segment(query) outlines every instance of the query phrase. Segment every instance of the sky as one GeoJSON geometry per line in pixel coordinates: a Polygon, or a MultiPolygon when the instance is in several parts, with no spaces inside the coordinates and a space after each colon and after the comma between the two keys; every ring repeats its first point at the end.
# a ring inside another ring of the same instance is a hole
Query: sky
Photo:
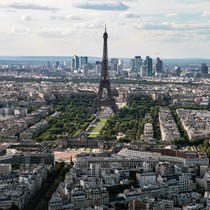
{"type": "Polygon", "coordinates": [[[166,58],[210,58],[210,0],[35,0],[0,0],[0,56],[71,56],[73,55],[102,57],[104,25],[107,24],[109,57],[125,57],[130,58],[140,54],[143,58],[146,56],[166,58]]]}

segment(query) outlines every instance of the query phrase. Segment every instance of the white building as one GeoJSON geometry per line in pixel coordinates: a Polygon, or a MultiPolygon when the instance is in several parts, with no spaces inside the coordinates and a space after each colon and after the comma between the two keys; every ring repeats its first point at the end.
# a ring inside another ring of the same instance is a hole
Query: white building
{"type": "Polygon", "coordinates": [[[156,174],[154,173],[141,173],[143,174],[137,173],[136,176],[137,182],[138,180],[139,185],[152,185],[156,184],[156,174]]]}

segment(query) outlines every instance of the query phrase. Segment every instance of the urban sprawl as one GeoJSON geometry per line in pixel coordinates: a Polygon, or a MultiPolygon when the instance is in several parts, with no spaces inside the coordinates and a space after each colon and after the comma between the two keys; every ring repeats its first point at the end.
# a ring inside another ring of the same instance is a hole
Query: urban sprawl
{"type": "Polygon", "coordinates": [[[148,56],[144,60],[140,55],[128,60],[112,58],[109,63],[109,78],[111,82],[112,93],[119,110],[115,115],[109,107],[102,107],[96,114],[89,114],[93,101],[97,96],[103,66],[103,62],[97,60],[93,61],[86,56],[80,57],[75,55],[67,61],[46,61],[46,64],[0,64],[0,209],[11,209],[15,206],[19,209],[40,209],[59,210],[66,209],[106,210],[123,209],[138,210],[142,209],[155,210],[173,210],[210,209],[210,169],[209,165],[210,149],[210,77],[208,63],[186,64],[180,65],[163,62],[160,58],[154,60],[148,56]],[[134,114],[137,106],[141,114],[134,114]],[[144,99],[148,104],[141,103],[144,99]]]}

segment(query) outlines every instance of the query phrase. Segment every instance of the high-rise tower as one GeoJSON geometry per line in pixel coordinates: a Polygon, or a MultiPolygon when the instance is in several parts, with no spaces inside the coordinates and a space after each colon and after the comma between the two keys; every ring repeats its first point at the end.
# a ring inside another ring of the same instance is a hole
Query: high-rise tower
{"type": "Polygon", "coordinates": [[[75,64],[75,69],[77,69],[78,70],[80,66],[79,63],[79,57],[75,55],[74,54],[75,64]]]}
{"type": "Polygon", "coordinates": [[[97,96],[95,99],[91,109],[91,114],[95,113],[96,112],[101,109],[102,106],[109,107],[113,110],[114,113],[117,113],[119,110],[116,104],[115,100],[112,95],[111,91],[111,87],[109,78],[108,67],[108,50],[107,43],[108,35],[105,27],[105,31],[103,37],[104,41],[103,50],[103,54],[102,67],[101,78],[98,91],[97,96]]]}
{"type": "Polygon", "coordinates": [[[201,63],[201,73],[204,74],[208,74],[208,65],[207,67],[206,63],[201,63]]]}
{"type": "Polygon", "coordinates": [[[157,57],[156,68],[157,73],[158,72],[162,72],[163,70],[163,61],[159,59],[161,58],[157,57]]]}
{"type": "Polygon", "coordinates": [[[145,64],[147,73],[147,76],[152,76],[153,72],[152,73],[153,63],[152,58],[151,58],[148,56],[146,56],[145,64]]]}

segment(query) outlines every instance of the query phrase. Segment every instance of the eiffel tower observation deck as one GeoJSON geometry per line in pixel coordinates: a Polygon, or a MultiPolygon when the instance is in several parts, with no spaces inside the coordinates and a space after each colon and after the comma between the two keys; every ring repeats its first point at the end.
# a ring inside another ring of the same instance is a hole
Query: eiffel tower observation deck
{"type": "Polygon", "coordinates": [[[104,42],[103,49],[103,56],[102,65],[101,78],[97,95],[92,106],[90,114],[93,114],[101,110],[101,107],[107,107],[111,108],[115,115],[119,110],[119,109],[112,95],[108,69],[109,65],[108,64],[108,47],[107,45],[108,35],[106,31],[106,27],[105,26],[105,31],[103,35],[104,42]]]}

